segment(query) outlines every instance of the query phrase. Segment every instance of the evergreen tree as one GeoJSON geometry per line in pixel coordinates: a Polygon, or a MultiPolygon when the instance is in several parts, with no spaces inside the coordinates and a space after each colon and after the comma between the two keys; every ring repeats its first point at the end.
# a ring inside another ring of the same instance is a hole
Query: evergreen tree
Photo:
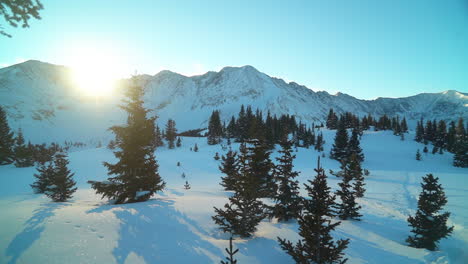
{"type": "Polygon", "coordinates": [[[197,144],[195,143],[193,150],[194,152],[198,152],[199,149],[197,144]]]}
{"type": "Polygon", "coordinates": [[[188,182],[187,180],[184,185],[184,189],[187,190],[191,189],[191,187],[189,183],[188,182]]]}
{"type": "Polygon", "coordinates": [[[252,147],[248,147],[248,158],[250,175],[252,176],[252,183],[256,186],[259,197],[267,198],[271,198],[275,197],[277,187],[274,181],[273,171],[274,165],[271,160],[270,157],[271,152],[267,146],[264,141],[256,140],[250,141],[253,145],[252,147]]]}
{"type": "Polygon", "coordinates": [[[209,145],[212,145],[220,143],[223,132],[223,130],[221,122],[220,115],[219,111],[215,110],[216,111],[213,111],[209,121],[208,130],[207,140],[209,145]]]}
{"type": "Polygon", "coordinates": [[[353,185],[353,190],[355,194],[356,197],[361,198],[364,196],[365,190],[364,186],[365,186],[364,180],[363,171],[361,167],[361,164],[356,156],[357,155],[352,155],[347,163],[347,170],[353,180],[354,180],[353,185]]]}
{"type": "Polygon", "coordinates": [[[166,126],[165,137],[168,142],[168,145],[169,149],[173,149],[175,147],[174,144],[177,136],[177,132],[176,125],[175,121],[171,119],[170,118],[167,122],[166,126]]]}
{"type": "Polygon", "coordinates": [[[468,168],[468,138],[467,138],[463,140],[458,140],[457,143],[458,144],[455,148],[455,153],[453,163],[453,165],[457,167],[468,168]]]}
{"type": "MultiPolygon", "coordinates": [[[[349,219],[358,220],[362,215],[359,214],[359,210],[362,208],[356,203],[356,194],[352,187],[351,181],[353,180],[353,176],[349,170],[349,166],[344,166],[344,170],[342,172],[342,182],[338,183],[338,186],[341,188],[335,193],[341,198],[341,203],[337,204],[336,207],[338,210],[337,214],[339,218],[345,220],[349,219]]],[[[357,158],[353,154],[355,162],[357,158]]]]}
{"type": "Polygon", "coordinates": [[[292,154],[292,142],[286,139],[281,142],[281,150],[278,152],[282,155],[276,159],[278,163],[275,168],[275,179],[278,184],[278,189],[274,198],[275,202],[272,211],[272,216],[276,217],[281,222],[286,222],[297,217],[300,213],[301,209],[301,198],[299,192],[298,180],[293,180],[300,174],[296,171],[293,171],[293,162],[296,156],[292,154]]]}
{"type": "Polygon", "coordinates": [[[0,105],[0,165],[2,165],[11,164],[14,160],[14,155],[13,148],[15,140],[14,139],[13,132],[11,132],[8,122],[7,118],[6,113],[2,107],[0,105]]]}
{"type": "Polygon", "coordinates": [[[320,157],[316,170],[317,174],[314,180],[309,182],[310,185],[304,184],[310,198],[303,201],[304,206],[302,214],[298,217],[299,229],[299,234],[302,238],[294,245],[292,242],[285,239],[278,238],[281,248],[294,259],[296,263],[345,263],[348,259],[343,259],[344,251],[347,247],[349,240],[339,240],[335,242],[330,234],[341,222],[331,223],[331,219],[334,215],[335,196],[330,193],[330,187],[328,187],[325,172],[320,166],[320,157]]]}
{"type": "Polygon", "coordinates": [[[159,127],[159,126],[156,125],[155,128],[155,134],[154,143],[156,148],[159,147],[164,146],[163,136],[161,131],[159,127]]]}
{"type": "Polygon", "coordinates": [[[435,146],[433,146],[432,153],[432,154],[436,154],[438,152],[438,148],[435,146]]]}
{"type": "Polygon", "coordinates": [[[221,261],[221,264],[237,264],[237,260],[234,257],[234,255],[240,250],[238,249],[234,250],[233,247],[232,241],[233,239],[231,235],[229,242],[229,249],[227,248],[225,249],[227,254],[228,254],[228,257],[226,257],[226,261],[221,261]]]}
{"type": "Polygon", "coordinates": [[[214,207],[216,215],[212,217],[215,223],[220,226],[220,229],[224,232],[226,232],[246,238],[250,237],[256,230],[256,226],[265,218],[264,205],[259,199],[258,187],[254,174],[252,176],[249,161],[249,152],[246,147],[241,147],[238,159],[238,165],[236,175],[237,180],[233,187],[235,194],[229,198],[229,203],[225,204],[224,209],[225,210],[214,207]]]}
{"type": "MultiPolygon", "coordinates": [[[[230,149],[224,157],[224,154],[221,158],[222,161],[220,167],[219,165],[219,170],[224,174],[227,176],[221,177],[221,184],[227,192],[235,189],[235,187],[234,187],[238,182],[238,174],[237,153],[231,150],[230,149]]],[[[241,151],[245,151],[245,146],[244,148],[241,144],[241,151]]]]}
{"type": "Polygon", "coordinates": [[[417,122],[416,132],[415,141],[419,142],[423,142],[424,136],[424,131],[423,120],[421,117],[421,120],[417,122]]]}
{"type": "Polygon", "coordinates": [[[329,112],[326,123],[326,127],[329,129],[337,129],[338,123],[338,118],[336,114],[334,113],[333,109],[330,109],[329,112]]]}
{"type": "Polygon", "coordinates": [[[354,154],[359,161],[360,162],[364,161],[364,155],[360,146],[359,135],[359,130],[355,128],[352,131],[352,135],[349,141],[348,146],[348,153],[349,155],[353,155],[354,154]]]}
{"type": "Polygon", "coordinates": [[[48,189],[46,188],[51,185],[51,182],[55,172],[54,167],[52,162],[49,162],[45,163],[40,163],[40,165],[36,168],[38,173],[33,175],[36,179],[34,183],[30,185],[35,193],[38,194],[46,193],[44,192],[48,189]]]}
{"type": "Polygon", "coordinates": [[[325,142],[323,139],[323,136],[321,132],[320,135],[319,133],[316,140],[315,147],[313,148],[319,152],[323,151],[323,146],[325,142]]]}
{"type": "Polygon", "coordinates": [[[219,160],[220,158],[219,154],[220,153],[216,152],[214,158],[214,160],[219,160]]]}
{"type": "Polygon", "coordinates": [[[16,167],[30,167],[34,165],[34,159],[33,154],[31,148],[25,145],[25,141],[21,129],[19,129],[18,134],[15,141],[14,151],[15,161],[14,163],[16,167]]]}
{"type": "Polygon", "coordinates": [[[416,153],[416,160],[420,161],[421,159],[421,155],[419,149],[418,149],[416,153]]]}
{"type": "Polygon", "coordinates": [[[73,179],[74,174],[68,168],[69,161],[64,153],[58,153],[54,158],[54,166],[52,175],[49,175],[50,185],[47,186],[44,193],[55,202],[64,202],[71,198],[74,192],[78,189],[75,187],[76,183],[73,179]]]}
{"type": "Polygon", "coordinates": [[[335,137],[334,143],[331,150],[330,157],[330,158],[335,159],[339,161],[341,161],[345,159],[349,156],[348,149],[348,134],[346,130],[345,122],[343,118],[340,118],[340,119],[335,137]]]}
{"type": "Polygon", "coordinates": [[[427,176],[423,177],[422,190],[419,196],[418,205],[418,209],[415,216],[410,216],[408,219],[409,224],[412,228],[411,232],[415,234],[408,237],[407,241],[410,246],[418,248],[424,248],[432,251],[437,249],[437,244],[440,239],[448,237],[453,232],[453,226],[448,228],[447,223],[450,213],[446,212],[440,213],[442,207],[446,205],[447,201],[443,188],[438,182],[438,178],[433,176],[432,174],[427,174],[427,176]]]}
{"type": "Polygon", "coordinates": [[[428,149],[427,146],[424,146],[423,151],[424,153],[428,153],[428,149]]]}
{"type": "Polygon", "coordinates": [[[176,147],[181,147],[181,137],[179,137],[177,138],[176,147]]]}
{"type": "Polygon", "coordinates": [[[111,127],[110,129],[115,135],[115,139],[117,150],[113,153],[119,160],[114,165],[105,161],[103,165],[107,167],[109,175],[116,175],[103,182],[89,181],[96,193],[113,200],[116,204],[138,202],[148,200],[154,193],[163,189],[165,184],[158,172],[158,165],[156,160],[154,154],[156,148],[154,143],[155,133],[155,117],[147,118],[148,110],[143,107],[143,98],[144,90],[134,79],[133,85],[126,90],[126,96],[125,105],[121,106],[128,114],[127,123],[124,125],[111,127]]]}

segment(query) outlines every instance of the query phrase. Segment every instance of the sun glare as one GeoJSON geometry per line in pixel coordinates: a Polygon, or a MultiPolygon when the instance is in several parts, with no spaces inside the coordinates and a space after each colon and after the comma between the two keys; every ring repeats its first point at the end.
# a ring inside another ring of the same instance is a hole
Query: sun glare
{"type": "Polygon", "coordinates": [[[118,60],[118,56],[106,50],[88,49],[83,48],[73,52],[74,57],[69,61],[73,72],[73,81],[76,87],[86,96],[101,97],[110,96],[114,90],[116,82],[121,76],[121,71],[118,69],[123,65],[118,60]]]}

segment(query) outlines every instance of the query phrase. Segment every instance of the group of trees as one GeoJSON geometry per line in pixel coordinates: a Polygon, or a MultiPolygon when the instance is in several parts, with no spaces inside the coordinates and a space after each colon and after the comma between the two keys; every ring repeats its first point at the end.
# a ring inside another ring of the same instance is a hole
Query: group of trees
{"type": "Polygon", "coordinates": [[[327,129],[336,129],[340,126],[340,122],[344,123],[345,128],[351,128],[356,129],[360,131],[369,130],[372,125],[375,131],[382,130],[392,130],[395,135],[399,135],[401,136],[408,131],[408,127],[407,123],[406,118],[400,119],[399,117],[395,117],[391,118],[384,114],[384,115],[376,119],[371,115],[364,116],[360,119],[357,115],[347,112],[339,116],[335,113],[333,109],[330,109],[327,117],[326,124],[327,129]]]}
{"type": "Polygon", "coordinates": [[[342,116],[338,121],[336,134],[334,139],[334,143],[331,149],[330,158],[335,159],[341,162],[347,161],[351,155],[355,155],[357,159],[361,162],[364,160],[364,155],[360,146],[360,133],[358,128],[352,128],[352,132],[351,137],[349,137],[346,126],[346,121],[342,116]]]}
{"type": "Polygon", "coordinates": [[[213,111],[209,121],[207,136],[208,144],[219,144],[222,138],[234,139],[238,142],[244,142],[256,139],[265,142],[269,148],[273,148],[274,144],[279,144],[284,136],[291,134],[294,146],[310,147],[311,145],[315,145],[318,140],[317,138],[320,136],[319,148],[323,148],[323,136],[315,134],[315,126],[309,127],[302,123],[296,121],[295,117],[290,115],[272,116],[269,111],[265,118],[262,112],[258,109],[254,112],[250,106],[245,107],[242,105],[237,117],[232,116],[228,124],[221,123],[220,114],[218,110],[213,111]]]}
{"type": "MultiPolygon", "coordinates": [[[[436,121],[438,120],[428,120],[424,125],[424,120],[422,119],[417,123],[416,130],[415,141],[426,144],[427,145],[430,141],[433,145],[432,153],[441,153],[446,150],[455,154],[453,164],[458,167],[468,167],[468,123],[465,125],[463,118],[459,118],[458,122],[451,121],[448,126],[444,120],[436,121]]],[[[425,147],[424,152],[428,152],[427,147],[425,147]]]]}
{"type": "Polygon", "coordinates": [[[181,147],[181,137],[179,136],[178,135],[176,126],[176,122],[172,119],[168,119],[167,124],[166,122],[165,130],[160,129],[159,125],[155,125],[153,143],[157,149],[157,147],[165,146],[164,139],[167,143],[168,149],[172,149],[176,147],[181,147]]]}

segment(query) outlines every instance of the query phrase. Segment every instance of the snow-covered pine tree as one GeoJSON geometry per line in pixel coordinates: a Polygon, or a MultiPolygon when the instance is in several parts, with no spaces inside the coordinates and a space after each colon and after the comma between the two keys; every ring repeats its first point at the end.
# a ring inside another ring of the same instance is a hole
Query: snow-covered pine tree
{"type": "Polygon", "coordinates": [[[251,171],[249,167],[248,156],[249,154],[246,147],[240,149],[238,157],[237,180],[233,187],[235,194],[229,198],[229,203],[224,205],[224,210],[214,207],[216,215],[212,217],[213,221],[218,225],[223,232],[228,232],[234,235],[238,235],[245,238],[251,237],[256,230],[257,225],[265,218],[264,205],[259,199],[259,195],[255,175],[251,175],[251,171]]]}
{"type": "Polygon", "coordinates": [[[107,167],[109,175],[116,175],[103,182],[89,181],[96,193],[113,200],[116,204],[138,202],[148,200],[154,193],[163,189],[165,184],[158,172],[158,165],[154,155],[156,147],[154,143],[155,133],[155,117],[148,118],[146,114],[150,111],[143,107],[143,99],[144,89],[133,80],[132,85],[127,89],[125,94],[128,99],[124,101],[125,105],[121,106],[128,114],[127,123],[123,125],[110,127],[110,130],[115,134],[116,150],[114,154],[119,160],[114,164],[106,162],[103,164],[107,167]]]}
{"type": "Polygon", "coordinates": [[[169,119],[166,125],[165,138],[168,142],[168,147],[169,149],[173,149],[175,146],[175,141],[177,136],[177,132],[175,120],[169,119]]]}
{"type": "Polygon", "coordinates": [[[0,165],[2,165],[11,164],[14,160],[14,151],[13,153],[14,141],[15,143],[13,132],[11,132],[8,122],[5,110],[0,106],[0,165]]]}
{"type": "Polygon", "coordinates": [[[316,143],[315,144],[314,149],[318,151],[319,152],[323,151],[324,147],[323,149],[324,142],[325,143],[323,139],[323,135],[320,131],[320,134],[317,135],[316,143]]]}
{"type": "Polygon", "coordinates": [[[155,136],[154,143],[156,147],[159,147],[164,146],[163,136],[160,128],[156,124],[155,129],[155,136]]]}
{"type": "Polygon", "coordinates": [[[468,168],[468,133],[463,126],[464,122],[462,118],[460,118],[458,122],[457,126],[455,129],[455,138],[452,149],[453,149],[455,154],[453,162],[454,166],[468,168]]]}
{"type": "Polygon", "coordinates": [[[223,127],[221,123],[220,114],[219,110],[214,110],[209,120],[207,139],[209,145],[214,145],[220,143],[223,132],[223,127]]]}
{"type": "Polygon", "coordinates": [[[428,153],[428,149],[427,146],[424,146],[423,151],[424,153],[428,153]]]}
{"type": "Polygon", "coordinates": [[[331,150],[330,157],[330,158],[335,159],[339,161],[341,161],[345,159],[349,156],[348,149],[348,135],[345,124],[345,121],[343,117],[341,117],[338,123],[338,126],[334,141],[334,143],[331,150]]]}
{"type": "Polygon", "coordinates": [[[359,134],[359,130],[357,128],[353,128],[351,137],[348,144],[348,155],[352,155],[354,154],[359,161],[360,162],[364,161],[364,154],[360,146],[359,134]]]}
{"type": "Polygon", "coordinates": [[[299,234],[302,238],[295,244],[285,239],[278,238],[279,243],[283,250],[293,258],[296,263],[345,263],[348,259],[343,259],[344,251],[349,243],[349,239],[334,241],[330,233],[341,223],[339,222],[331,223],[331,219],[334,215],[335,196],[331,194],[330,187],[328,186],[324,169],[320,165],[320,157],[317,168],[315,170],[317,174],[313,181],[308,181],[310,185],[304,184],[310,199],[303,200],[303,213],[298,217],[299,229],[299,234]]]}
{"type": "Polygon", "coordinates": [[[447,223],[450,213],[446,212],[441,213],[442,207],[446,205],[447,201],[443,188],[438,182],[438,178],[433,176],[432,174],[428,174],[422,178],[423,182],[421,183],[422,191],[419,196],[418,205],[418,209],[415,216],[410,216],[408,219],[409,224],[412,228],[411,232],[415,234],[413,236],[409,236],[406,240],[410,246],[418,248],[424,248],[432,251],[437,249],[437,244],[440,239],[448,237],[453,232],[453,226],[448,228],[447,223]]]}
{"type": "Polygon", "coordinates": [[[419,149],[418,149],[416,153],[416,160],[420,161],[421,159],[421,155],[419,149]]]}
{"type": "Polygon", "coordinates": [[[282,155],[276,158],[278,163],[275,167],[274,174],[278,187],[278,189],[274,198],[275,204],[272,208],[272,217],[276,217],[281,222],[286,222],[297,217],[300,213],[301,209],[301,201],[302,199],[299,193],[299,183],[295,179],[299,174],[298,172],[293,170],[294,168],[293,162],[296,156],[292,154],[292,142],[284,138],[281,143],[281,150],[277,151],[282,155]]]}
{"type": "Polygon", "coordinates": [[[191,189],[191,187],[189,183],[188,182],[187,180],[184,185],[184,189],[187,190],[191,189]]]}
{"type": "Polygon", "coordinates": [[[198,152],[199,149],[197,144],[196,142],[193,148],[193,151],[196,152],[198,152]]]}
{"type": "MultiPolygon", "coordinates": [[[[361,214],[358,213],[361,208],[356,201],[356,194],[351,183],[353,180],[353,176],[349,170],[351,162],[347,164],[349,165],[345,166],[342,172],[342,182],[338,183],[340,189],[336,191],[336,195],[340,197],[341,202],[336,205],[338,217],[343,220],[351,219],[354,220],[360,220],[361,214]]],[[[353,162],[353,166],[357,165],[353,162]]]]}
{"type": "Polygon", "coordinates": [[[226,252],[228,255],[228,257],[226,257],[226,261],[221,260],[221,264],[237,264],[237,260],[234,257],[234,255],[240,250],[238,249],[234,250],[233,248],[233,244],[232,242],[233,238],[231,235],[229,242],[229,249],[227,248],[225,248],[226,252]]]}
{"type": "Polygon", "coordinates": [[[18,130],[18,134],[15,140],[14,153],[14,159],[15,159],[14,163],[16,167],[30,167],[34,165],[34,159],[33,154],[30,147],[26,146],[25,142],[21,128],[18,130]]]}
{"type": "MultiPolygon", "coordinates": [[[[225,156],[224,154],[221,158],[221,165],[219,166],[219,170],[226,176],[222,177],[221,176],[221,181],[220,185],[223,186],[226,191],[234,190],[234,187],[238,180],[238,171],[237,154],[235,151],[229,150],[225,156]]],[[[245,146],[241,144],[241,151],[246,151],[245,146]]]]}
{"type": "Polygon", "coordinates": [[[338,118],[336,114],[334,113],[333,109],[330,109],[327,118],[326,123],[326,127],[329,129],[337,129],[338,122],[338,118]]]}
{"type": "Polygon", "coordinates": [[[74,174],[68,168],[69,162],[65,153],[57,153],[54,158],[54,164],[53,173],[50,179],[50,185],[47,186],[44,193],[55,202],[64,202],[71,198],[74,192],[78,189],[75,187],[76,183],[73,179],[74,174]]]}
{"type": "Polygon", "coordinates": [[[37,168],[37,173],[33,175],[36,179],[34,183],[30,185],[34,192],[35,193],[39,194],[44,193],[47,189],[47,187],[51,185],[51,179],[54,175],[55,171],[54,170],[53,162],[48,162],[46,163],[39,163],[38,167],[37,168]]]}
{"type": "Polygon", "coordinates": [[[181,147],[181,137],[177,137],[176,146],[177,147],[181,147]]]}

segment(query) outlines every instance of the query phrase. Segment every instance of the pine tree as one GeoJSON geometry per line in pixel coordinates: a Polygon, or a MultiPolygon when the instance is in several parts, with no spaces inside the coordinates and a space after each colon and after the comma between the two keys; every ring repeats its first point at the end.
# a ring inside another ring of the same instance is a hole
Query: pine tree
{"type": "Polygon", "coordinates": [[[188,182],[187,180],[184,185],[184,189],[187,190],[191,189],[191,187],[189,183],[188,182]]]}
{"type": "Polygon", "coordinates": [[[176,147],[181,147],[181,137],[179,137],[177,138],[176,147]]]}
{"type": "Polygon", "coordinates": [[[316,140],[315,147],[313,148],[319,152],[323,151],[323,146],[325,142],[324,142],[322,133],[321,133],[319,134],[318,135],[316,140]]]}
{"type": "MultiPolygon", "coordinates": [[[[231,150],[230,149],[224,157],[224,154],[221,158],[222,161],[220,167],[219,165],[219,170],[224,174],[227,176],[221,177],[221,184],[227,192],[228,191],[234,190],[234,187],[238,180],[238,170],[237,157],[237,153],[231,150]]],[[[245,147],[244,148],[241,144],[241,152],[243,147],[244,151],[245,151],[245,147]]]]}
{"type": "Polygon", "coordinates": [[[354,154],[359,161],[360,162],[364,161],[364,155],[360,146],[359,135],[359,130],[355,128],[352,131],[352,135],[349,141],[348,146],[348,153],[349,155],[353,155],[354,154]]]}
{"type": "Polygon", "coordinates": [[[49,162],[45,163],[40,163],[40,165],[36,168],[38,173],[33,175],[36,179],[34,183],[30,185],[35,193],[38,194],[46,193],[44,192],[48,189],[46,188],[51,185],[52,178],[54,175],[54,167],[52,162],[49,162]]]}
{"type": "Polygon", "coordinates": [[[448,228],[447,223],[450,213],[446,212],[440,213],[442,207],[446,205],[447,201],[443,188],[438,182],[438,178],[433,176],[432,174],[427,174],[427,176],[423,177],[422,190],[419,196],[418,205],[418,209],[415,216],[410,216],[408,219],[409,224],[412,228],[411,232],[415,234],[408,237],[407,241],[410,246],[418,248],[424,248],[432,251],[437,249],[437,244],[440,239],[448,237],[453,232],[453,226],[448,228]]]}
{"type": "Polygon", "coordinates": [[[0,105],[0,165],[2,165],[11,164],[14,160],[14,155],[13,148],[15,140],[14,139],[13,132],[11,132],[8,122],[7,118],[6,113],[2,107],[0,105]]]}
{"type": "Polygon", "coordinates": [[[321,167],[319,158],[316,170],[317,174],[314,180],[309,182],[310,185],[304,184],[310,198],[303,201],[304,207],[304,212],[298,217],[299,229],[299,234],[302,238],[295,245],[290,241],[278,237],[279,243],[283,250],[293,258],[296,263],[345,263],[348,259],[343,259],[344,251],[347,247],[349,240],[339,240],[335,242],[330,234],[341,222],[331,223],[331,219],[334,215],[335,196],[330,193],[330,187],[328,187],[325,172],[321,167]]]}
{"type": "Polygon", "coordinates": [[[175,147],[174,144],[177,136],[177,132],[176,125],[175,121],[171,119],[170,118],[167,122],[166,126],[165,137],[168,142],[168,147],[169,149],[173,149],[175,147]]]}
{"type": "Polygon", "coordinates": [[[432,153],[432,154],[436,154],[438,152],[438,148],[435,146],[433,146],[432,153]]]}
{"type": "Polygon", "coordinates": [[[71,198],[74,192],[78,189],[75,187],[76,183],[73,179],[74,174],[68,168],[69,161],[64,153],[58,153],[54,158],[54,164],[53,173],[50,177],[50,185],[47,186],[44,193],[55,202],[64,202],[71,198]]]}
{"type": "Polygon", "coordinates": [[[421,155],[419,149],[418,149],[416,153],[416,160],[420,161],[421,159],[421,155]]]}
{"type": "Polygon", "coordinates": [[[158,165],[154,155],[156,147],[154,143],[155,133],[155,117],[148,118],[146,114],[150,111],[143,107],[143,88],[134,81],[133,85],[126,90],[126,96],[125,105],[121,106],[128,114],[127,123],[124,125],[111,127],[110,129],[116,136],[115,140],[117,149],[114,154],[119,160],[114,165],[105,161],[103,165],[107,167],[109,175],[116,175],[103,182],[89,181],[96,193],[113,200],[116,204],[138,202],[148,200],[154,193],[163,189],[165,184],[158,172],[158,165]]]}
{"type": "Polygon", "coordinates": [[[194,152],[198,152],[199,149],[197,144],[195,143],[193,150],[194,152]]]}
{"type": "Polygon", "coordinates": [[[216,152],[214,158],[214,160],[219,160],[220,158],[219,154],[220,153],[216,152]]]}
{"type": "Polygon", "coordinates": [[[18,134],[15,140],[14,153],[15,159],[14,157],[15,161],[14,163],[16,167],[30,167],[34,165],[34,161],[33,154],[30,147],[26,146],[25,143],[21,128],[20,128],[18,132],[18,134]]]}
{"type": "Polygon", "coordinates": [[[348,149],[348,134],[346,130],[344,118],[340,118],[340,119],[335,137],[334,143],[331,150],[330,157],[330,158],[335,159],[339,161],[341,161],[345,159],[349,156],[348,149]]]}
{"type": "Polygon", "coordinates": [[[237,180],[233,187],[234,195],[229,198],[229,203],[224,205],[224,210],[214,207],[216,215],[212,217],[213,221],[218,225],[223,232],[230,232],[231,234],[238,235],[245,238],[251,237],[256,230],[256,226],[265,218],[264,205],[259,199],[259,195],[255,177],[251,172],[248,161],[249,157],[249,153],[245,147],[240,149],[240,153],[238,157],[237,180]]]}
{"type": "Polygon", "coordinates": [[[428,149],[427,146],[424,146],[423,151],[424,153],[428,153],[428,149]]]}
{"type": "Polygon", "coordinates": [[[357,198],[361,198],[364,197],[365,190],[364,186],[365,186],[364,180],[363,171],[361,167],[361,164],[355,155],[352,155],[347,163],[347,170],[348,172],[351,176],[354,181],[353,184],[353,190],[357,198]]]}
{"type": "Polygon", "coordinates": [[[424,138],[424,131],[423,120],[421,117],[421,120],[417,122],[416,132],[415,141],[420,142],[422,142],[424,138]]]}
{"type": "Polygon", "coordinates": [[[238,249],[234,250],[233,247],[232,241],[233,239],[231,235],[229,242],[229,249],[227,248],[225,249],[227,254],[228,254],[228,257],[226,257],[226,261],[221,261],[221,264],[237,264],[237,260],[234,257],[234,255],[240,250],[238,249]]]}
{"type": "Polygon", "coordinates": [[[276,193],[277,187],[274,181],[273,171],[274,165],[271,160],[270,157],[271,152],[265,142],[260,140],[254,140],[250,142],[254,145],[251,147],[247,147],[248,151],[248,159],[249,165],[250,175],[252,175],[252,182],[259,193],[259,197],[266,198],[273,198],[276,193]]]}
{"type": "MultiPolygon", "coordinates": [[[[342,182],[338,183],[338,186],[341,188],[335,193],[341,198],[341,203],[337,204],[336,207],[338,210],[337,214],[339,218],[345,220],[349,219],[358,220],[362,215],[359,214],[359,210],[362,208],[356,203],[356,194],[352,187],[351,182],[353,180],[353,176],[348,168],[352,166],[344,166],[344,170],[342,172],[342,182]]],[[[353,155],[355,161],[357,161],[357,156],[353,155]]],[[[353,167],[357,166],[354,162],[353,167]]]]}
{"type": "Polygon", "coordinates": [[[164,144],[162,133],[159,127],[159,126],[156,125],[155,128],[155,136],[154,143],[156,147],[160,147],[165,145],[164,144]]]}
{"type": "Polygon", "coordinates": [[[338,118],[336,114],[334,113],[333,109],[330,109],[329,112],[326,123],[326,127],[329,129],[337,129],[338,123],[338,118]]]}
{"type": "Polygon", "coordinates": [[[293,180],[300,174],[296,171],[293,171],[293,162],[296,156],[292,154],[292,142],[286,139],[281,142],[281,150],[278,152],[282,155],[275,159],[279,162],[275,167],[275,179],[278,184],[278,189],[274,198],[275,204],[272,209],[272,216],[277,218],[281,222],[286,222],[297,217],[300,213],[301,209],[301,198],[299,192],[298,180],[293,180]]]}
{"type": "Polygon", "coordinates": [[[221,125],[220,115],[219,111],[215,110],[216,111],[213,111],[209,121],[207,139],[209,145],[219,144],[220,143],[223,132],[222,123],[221,125]]]}
{"type": "Polygon", "coordinates": [[[453,165],[457,167],[468,168],[468,138],[465,138],[467,139],[457,141],[457,146],[455,146],[455,153],[453,163],[453,165]]]}

